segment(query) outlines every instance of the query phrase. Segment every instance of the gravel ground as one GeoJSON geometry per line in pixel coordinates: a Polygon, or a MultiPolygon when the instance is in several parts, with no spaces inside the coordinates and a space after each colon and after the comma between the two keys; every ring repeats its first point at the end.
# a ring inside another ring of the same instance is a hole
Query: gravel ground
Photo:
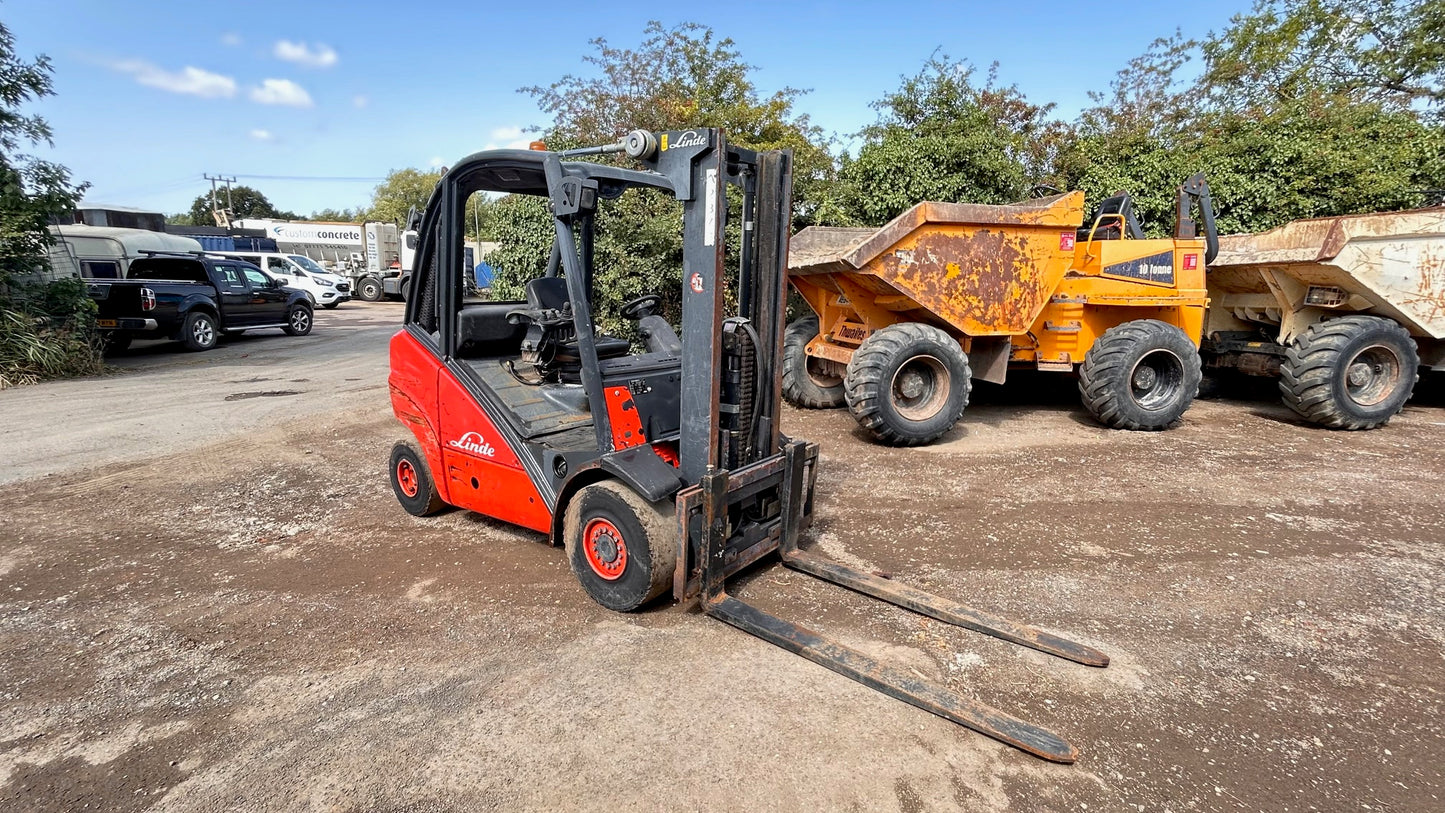
{"type": "Polygon", "coordinates": [[[936,623],[764,562],[732,585],[739,596],[1064,735],[1083,752],[1076,766],[1049,765],[870,690],[690,610],[665,606],[625,617],[592,604],[542,536],[460,511],[421,521],[401,512],[384,479],[385,453],[401,432],[385,401],[385,343],[400,309],[379,304],[319,313],[316,333],[302,340],[260,334],[205,355],[139,345],[114,376],[0,392],[9,479],[0,496],[0,808],[8,810],[996,810],[1440,810],[1445,785],[1437,762],[1445,694],[1445,498],[1436,485],[1445,469],[1445,398],[1433,387],[1383,431],[1339,434],[1296,424],[1265,388],[1196,404],[1179,430],[1121,434],[1094,426],[1060,377],[981,388],[959,428],[934,447],[898,451],[868,444],[845,412],[786,412],[785,431],[823,444],[818,520],[805,546],[1101,648],[1114,658],[1108,669],[1090,669],[936,623]]]}

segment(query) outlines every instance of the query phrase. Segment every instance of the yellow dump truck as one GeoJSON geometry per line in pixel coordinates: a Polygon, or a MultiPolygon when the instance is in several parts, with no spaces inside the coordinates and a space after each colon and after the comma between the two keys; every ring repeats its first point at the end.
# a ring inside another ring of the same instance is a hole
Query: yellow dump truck
{"type": "Polygon", "coordinates": [[[1385,425],[1409,400],[1421,369],[1445,369],[1445,206],[1410,211],[1297,220],[1267,232],[1222,237],[1218,258],[1210,265],[1207,283],[1211,301],[1202,348],[1206,366],[1258,375],[1278,375],[1283,401],[1304,419],[1334,429],[1370,429],[1385,425]]]}
{"type": "Polygon", "coordinates": [[[921,202],[879,229],[810,227],[793,236],[789,256],[789,280],[814,312],[790,324],[785,335],[784,394],[795,405],[819,409],[847,405],[858,422],[880,442],[903,446],[931,442],[953,427],[968,403],[972,378],[1003,384],[1011,366],[1077,374],[1084,405],[1103,423],[1114,428],[1156,430],[1175,425],[1192,402],[1201,378],[1198,347],[1207,304],[1204,273],[1214,247],[1213,213],[1204,177],[1197,175],[1181,186],[1173,237],[1146,240],[1126,193],[1103,200],[1086,219],[1084,193],[1039,188],[1040,197],[1007,206],[921,202]],[[1202,237],[1194,214],[1196,203],[1205,229],[1202,237]]]}

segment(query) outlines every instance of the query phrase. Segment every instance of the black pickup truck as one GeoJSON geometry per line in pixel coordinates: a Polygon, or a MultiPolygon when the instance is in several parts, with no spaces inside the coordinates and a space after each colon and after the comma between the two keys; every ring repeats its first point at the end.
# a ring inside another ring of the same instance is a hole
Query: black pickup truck
{"type": "Polygon", "coordinates": [[[108,350],[124,349],[135,338],[173,338],[191,350],[210,350],[223,334],[234,335],[251,329],[278,328],[293,336],[309,334],[314,314],[305,292],[285,287],[250,263],[195,254],[152,254],[131,262],[126,279],[94,281],[88,285],[89,296],[98,304],[97,325],[106,337],[108,350]]]}

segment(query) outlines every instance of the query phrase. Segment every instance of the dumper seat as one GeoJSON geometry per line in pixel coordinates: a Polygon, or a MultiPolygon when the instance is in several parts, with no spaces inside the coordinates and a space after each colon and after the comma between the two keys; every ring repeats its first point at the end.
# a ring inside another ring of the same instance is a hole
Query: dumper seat
{"type": "Polygon", "coordinates": [[[1092,239],[1099,240],[1114,240],[1121,239],[1121,226],[1119,218],[1114,215],[1122,215],[1124,227],[1127,231],[1129,239],[1145,239],[1145,235],[1134,213],[1131,196],[1126,192],[1121,192],[1100,202],[1094,213],[1077,232],[1077,239],[1084,240],[1092,239]],[[1095,222],[1099,224],[1097,229],[1094,228],[1095,222]]]}

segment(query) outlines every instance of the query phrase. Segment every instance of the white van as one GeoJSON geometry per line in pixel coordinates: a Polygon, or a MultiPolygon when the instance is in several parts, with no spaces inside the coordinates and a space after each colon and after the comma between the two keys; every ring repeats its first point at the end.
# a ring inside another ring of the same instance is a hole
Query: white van
{"type": "Polygon", "coordinates": [[[222,252],[220,256],[252,263],[286,286],[301,290],[307,294],[313,304],[331,310],[351,298],[351,285],[349,279],[327,272],[314,262],[304,256],[270,252],[222,252]]]}

